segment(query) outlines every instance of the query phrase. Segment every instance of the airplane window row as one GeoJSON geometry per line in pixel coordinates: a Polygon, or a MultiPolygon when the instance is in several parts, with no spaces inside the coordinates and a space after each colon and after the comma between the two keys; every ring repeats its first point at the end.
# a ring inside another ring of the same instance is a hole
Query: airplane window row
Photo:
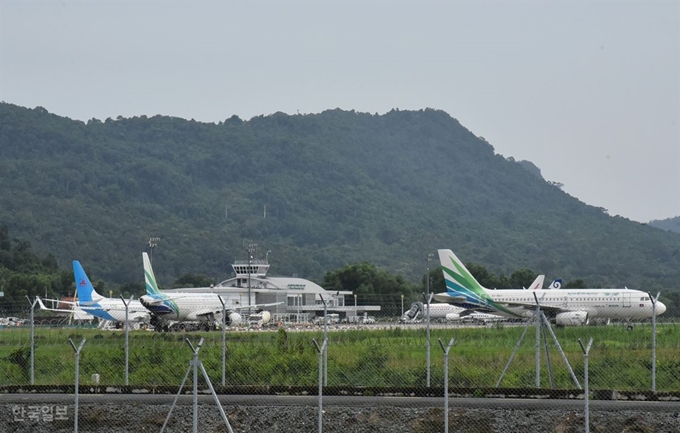
{"type": "MultiPolygon", "coordinates": [[[[606,301],[604,300],[613,301],[617,301],[621,299],[617,297],[618,298],[572,298],[571,301],[606,301]]],[[[533,299],[529,298],[513,299],[515,298],[499,298],[496,300],[503,301],[533,301],[533,299]]],[[[568,300],[565,298],[548,298],[544,299],[541,299],[541,301],[561,301],[568,300]]],[[[641,298],[641,301],[649,301],[650,299],[649,297],[641,298]]]]}

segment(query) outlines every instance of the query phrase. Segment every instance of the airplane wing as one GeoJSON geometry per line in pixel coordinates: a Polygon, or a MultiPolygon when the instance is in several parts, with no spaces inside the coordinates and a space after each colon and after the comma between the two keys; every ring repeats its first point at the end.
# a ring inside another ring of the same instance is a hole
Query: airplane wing
{"type": "MultiPolygon", "coordinates": [[[[257,309],[265,307],[273,306],[283,304],[283,302],[278,302],[274,303],[258,304],[253,304],[249,306],[243,306],[233,307],[233,306],[226,308],[229,311],[235,311],[247,309],[257,309]]],[[[218,311],[221,313],[221,310],[218,311]]]]}
{"type": "Polygon", "coordinates": [[[72,314],[79,314],[84,313],[90,316],[92,316],[91,314],[75,305],[74,304],[74,308],[70,309],[51,308],[46,306],[45,305],[42,300],[38,297],[36,297],[38,301],[40,308],[46,311],[59,312],[67,313],[72,314]]]}
{"type": "MultiPolygon", "coordinates": [[[[98,301],[83,303],[84,302],[65,301],[54,299],[45,298],[44,300],[66,304],[76,307],[86,312],[89,311],[125,311],[125,307],[121,305],[120,307],[110,307],[96,306],[92,305],[98,301]]],[[[37,297],[41,308],[50,311],[56,311],[71,312],[74,310],[68,309],[61,309],[49,308],[44,305],[41,299],[37,297]]],[[[137,307],[128,307],[128,313],[148,313],[147,308],[137,307]]]]}
{"type": "Polygon", "coordinates": [[[38,303],[41,309],[48,311],[72,313],[76,310],[72,309],[66,309],[52,308],[46,307],[42,300],[38,297],[36,297],[38,301],[38,303]]]}
{"type": "Polygon", "coordinates": [[[55,299],[45,298],[42,300],[60,303],[82,307],[88,307],[93,305],[100,301],[99,300],[95,300],[86,302],[76,301],[70,301],[55,299]]]}
{"type": "MultiPolygon", "coordinates": [[[[207,310],[208,309],[204,310],[200,310],[196,312],[195,313],[196,317],[201,317],[206,318],[210,316],[213,316],[218,315],[222,313],[222,309],[217,310],[213,309],[207,310]]],[[[229,311],[229,309],[226,310],[229,311]]]]}
{"type": "Polygon", "coordinates": [[[543,305],[541,302],[542,298],[547,295],[544,293],[539,297],[534,293],[535,301],[518,301],[514,302],[512,301],[508,302],[506,301],[499,304],[508,307],[520,307],[527,311],[531,311],[536,310],[537,302],[544,314],[548,317],[554,317],[558,314],[564,312],[574,311],[573,308],[567,309],[561,307],[555,306],[551,306],[543,305]]]}
{"type": "Polygon", "coordinates": [[[446,293],[438,293],[433,296],[434,300],[441,302],[457,304],[467,303],[468,299],[463,296],[451,296],[450,294],[446,293]]]}

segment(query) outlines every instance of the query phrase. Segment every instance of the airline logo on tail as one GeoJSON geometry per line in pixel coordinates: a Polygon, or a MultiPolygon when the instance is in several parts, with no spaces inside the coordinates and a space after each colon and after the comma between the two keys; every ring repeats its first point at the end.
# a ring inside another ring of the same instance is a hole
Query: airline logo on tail
{"type": "Polygon", "coordinates": [[[76,286],[79,301],[84,304],[96,302],[104,298],[96,292],[94,288],[79,261],[73,261],[74,276],[77,283],[76,286]]]}
{"type": "Polygon", "coordinates": [[[470,306],[460,305],[469,308],[477,308],[481,307],[486,309],[491,308],[516,316],[517,315],[503,306],[495,303],[491,297],[486,293],[486,289],[482,287],[451,250],[438,250],[448,294],[452,297],[456,298],[465,297],[465,303],[470,306]]]}
{"type": "Polygon", "coordinates": [[[146,291],[147,295],[159,294],[161,293],[158,288],[153,270],[147,253],[143,252],[143,261],[145,281],[146,291]]]}
{"type": "Polygon", "coordinates": [[[143,259],[144,272],[146,291],[147,295],[139,299],[147,309],[157,314],[166,314],[173,313],[178,316],[179,309],[177,304],[174,300],[170,299],[158,289],[158,287],[148,254],[145,252],[142,253],[143,259]],[[149,302],[149,298],[153,298],[153,302],[149,302]]]}
{"type": "Polygon", "coordinates": [[[553,281],[549,287],[551,289],[560,289],[562,284],[562,280],[561,279],[557,279],[553,281]]]}

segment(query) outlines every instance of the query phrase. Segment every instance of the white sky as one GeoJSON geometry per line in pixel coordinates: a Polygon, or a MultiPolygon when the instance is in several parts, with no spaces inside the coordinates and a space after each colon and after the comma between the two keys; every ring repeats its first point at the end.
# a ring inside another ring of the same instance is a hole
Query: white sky
{"type": "Polygon", "coordinates": [[[576,1],[471,1],[279,1],[25,1],[0,0],[0,100],[28,107],[42,106],[56,114],[82,120],[162,114],[215,123],[236,114],[244,119],[276,112],[315,113],[334,108],[383,114],[393,108],[406,109],[436,108],[446,111],[474,133],[487,139],[501,155],[534,161],[547,180],[565,183],[565,191],[589,204],[609,209],[610,213],[642,222],[680,215],[680,1],[576,1]]]}

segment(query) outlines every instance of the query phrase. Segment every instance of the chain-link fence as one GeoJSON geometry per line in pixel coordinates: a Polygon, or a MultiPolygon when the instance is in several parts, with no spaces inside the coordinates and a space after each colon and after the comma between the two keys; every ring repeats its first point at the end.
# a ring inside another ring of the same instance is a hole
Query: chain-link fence
{"type": "MultiPolygon", "coordinates": [[[[430,322],[429,341],[426,323],[404,324],[378,319],[376,323],[356,324],[339,323],[325,326],[311,323],[278,323],[269,327],[243,327],[192,332],[157,332],[150,329],[98,328],[98,324],[74,324],[61,317],[36,316],[31,327],[30,312],[23,307],[2,313],[6,317],[17,317],[0,330],[0,384],[4,390],[58,391],[73,394],[77,382],[81,393],[177,393],[182,384],[186,395],[195,386],[207,395],[212,386],[216,394],[275,395],[446,397],[440,408],[445,411],[430,430],[425,426],[418,431],[448,431],[450,419],[452,431],[472,431],[485,421],[473,416],[455,418],[456,398],[526,398],[579,400],[582,405],[579,411],[565,409],[561,412],[577,414],[583,432],[586,401],[617,400],[680,401],[680,328],[671,320],[630,322],[622,321],[599,326],[556,327],[547,325],[547,320],[497,321],[486,323],[430,322]],[[201,350],[195,354],[205,373],[189,374],[199,340],[201,350]],[[592,344],[588,350],[588,382],[586,386],[585,351],[591,338],[592,344]]],[[[47,420],[64,415],[64,405],[46,408],[41,405],[39,416],[47,420]]],[[[307,422],[328,427],[335,423],[319,409],[307,422]]],[[[12,406],[11,417],[26,419],[26,408],[12,406]]],[[[78,406],[67,404],[69,419],[73,422],[78,406]]],[[[496,400],[500,410],[504,400],[496,400]]]]}

